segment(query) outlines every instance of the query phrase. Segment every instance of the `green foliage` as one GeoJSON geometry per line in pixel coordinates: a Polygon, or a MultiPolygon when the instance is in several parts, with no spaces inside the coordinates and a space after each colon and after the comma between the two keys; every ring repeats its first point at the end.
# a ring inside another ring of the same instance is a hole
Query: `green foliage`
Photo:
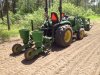
{"type": "Polygon", "coordinates": [[[42,9],[38,9],[40,10],[33,12],[35,13],[24,15],[23,20],[20,21],[20,25],[22,25],[24,29],[25,28],[31,29],[31,20],[33,20],[34,28],[37,28],[43,24],[44,20],[44,14],[43,16],[44,12],[42,9]]]}
{"type": "Polygon", "coordinates": [[[20,13],[25,13],[32,12],[34,8],[34,4],[32,3],[35,1],[29,0],[18,0],[18,5],[17,3],[18,7],[18,10],[22,12],[20,13]]]}
{"type": "Polygon", "coordinates": [[[19,22],[22,18],[20,14],[18,13],[14,14],[11,12],[9,12],[10,19],[10,23],[13,24],[15,24],[19,22]]]}
{"type": "Polygon", "coordinates": [[[87,16],[87,18],[91,18],[91,20],[100,20],[100,15],[94,15],[96,16],[92,15],[91,16],[87,16]]]}
{"type": "Polygon", "coordinates": [[[0,29],[1,27],[0,32],[0,42],[3,41],[7,40],[11,37],[19,36],[18,35],[20,27],[19,25],[12,25],[11,28],[13,28],[9,31],[7,30],[7,26],[3,24],[4,25],[0,24],[0,29]],[[3,26],[3,27],[2,28],[2,26],[3,26]]]}
{"type": "Polygon", "coordinates": [[[45,0],[18,0],[17,7],[18,5],[18,11],[19,9],[20,13],[31,13],[38,10],[42,5],[43,7],[44,1],[45,0]]]}
{"type": "Polygon", "coordinates": [[[85,10],[85,9],[81,7],[77,7],[74,5],[70,3],[66,3],[68,4],[64,3],[63,6],[63,12],[67,13],[65,14],[76,16],[76,15],[85,16],[95,15],[95,14],[91,9],[85,10]]]}
{"type": "Polygon", "coordinates": [[[44,10],[43,9],[41,10],[40,8],[39,10],[34,12],[33,17],[33,24],[36,26],[41,26],[43,24],[44,20],[44,10]]]}
{"type": "Polygon", "coordinates": [[[85,14],[83,15],[88,16],[96,15],[95,12],[92,11],[92,9],[88,9],[85,13],[85,14]]]}

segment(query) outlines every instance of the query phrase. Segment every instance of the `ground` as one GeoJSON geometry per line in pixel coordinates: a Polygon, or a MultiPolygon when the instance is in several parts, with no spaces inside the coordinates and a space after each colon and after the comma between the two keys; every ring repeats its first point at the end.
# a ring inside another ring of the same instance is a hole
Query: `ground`
{"type": "Polygon", "coordinates": [[[20,43],[20,39],[18,39],[11,41],[0,44],[0,75],[100,75],[100,24],[98,21],[97,23],[93,23],[94,25],[90,32],[86,32],[88,36],[83,39],[84,40],[74,42],[68,47],[64,49],[59,48],[57,47],[52,50],[49,55],[43,55],[43,54],[39,56],[31,61],[25,61],[24,58],[24,53],[23,53],[18,56],[14,56],[11,49],[14,43],[20,43]]]}

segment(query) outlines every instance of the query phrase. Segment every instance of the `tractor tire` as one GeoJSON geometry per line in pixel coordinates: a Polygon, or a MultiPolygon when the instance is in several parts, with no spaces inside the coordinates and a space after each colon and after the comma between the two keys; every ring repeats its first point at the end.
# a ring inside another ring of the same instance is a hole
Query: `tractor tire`
{"type": "Polygon", "coordinates": [[[36,54],[36,50],[34,48],[30,48],[26,50],[24,56],[25,56],[25,60],[27,60],[28,61],[33,59],[36,54]]]}
{"type": "Polygon", "coordinates": [[[61,47],[65,47],[69,46],[72,42],[72,38],[73,32],[71,27],[69,26],[71,25],[67,25],[59,27],[56,31],[55,38],[55,40],[56,44],[60,46],[61,47]]]}
{"type": "Polygon", "coordinates": [[[78,40],[82,40],[83,39],[85,35],[85,31],[84,28],[81,28],[77,33],[77,38],[78,40]]]}
{"type": "Polygon", "coordinates": [[[12,50],[13,54],[20,54],[22,51],[22,45],[18,44],[14,44],[16,45],[13,45],[12,50]]]}

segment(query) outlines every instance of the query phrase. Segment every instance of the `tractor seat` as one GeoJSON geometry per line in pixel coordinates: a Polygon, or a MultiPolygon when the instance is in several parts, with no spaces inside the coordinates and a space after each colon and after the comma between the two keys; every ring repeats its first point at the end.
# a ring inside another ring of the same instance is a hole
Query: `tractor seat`
{"type": "Polygon", "coordinates": [[[53,24],[55,24],[59,22],[59,21],[57,13],[53,12],[51,14],[51,20],[53,24]]]}

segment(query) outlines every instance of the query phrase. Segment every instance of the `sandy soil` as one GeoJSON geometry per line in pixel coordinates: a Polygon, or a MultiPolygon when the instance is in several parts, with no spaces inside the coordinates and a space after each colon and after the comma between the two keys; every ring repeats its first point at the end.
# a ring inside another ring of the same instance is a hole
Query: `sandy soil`
{"type": "Polygon", "coordinates": [[[94,23],[94,25],[91,31],[87,32],[85,32],[89,35],[82,40],[81,41],[77,41],[73,43],[69,47],[64,49],[59,48],[55,48],[49,53],[51,54],[45,55],[40,55],[36,58],[31,61],[25,61],[24,59],[24,55],[23,53],[18,56],[14,56],[12,53],[11,49],[14,43],[20,43],[20,40],[17,40],[6,42],[2,44],[0,44],[0,75],[100,75],[100,23],[98,22],[99,23],[94,23]]]}

